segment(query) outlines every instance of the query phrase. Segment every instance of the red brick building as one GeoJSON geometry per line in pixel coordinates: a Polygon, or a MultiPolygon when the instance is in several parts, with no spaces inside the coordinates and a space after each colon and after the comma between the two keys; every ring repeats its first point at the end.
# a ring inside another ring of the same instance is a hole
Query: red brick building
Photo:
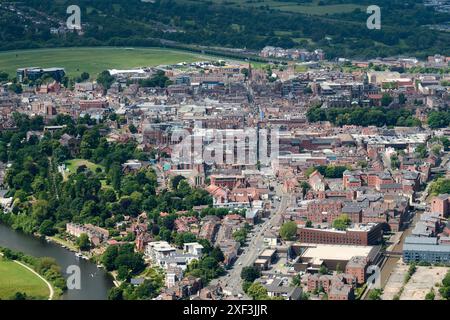
{"type": "Polygon", "coordinates": [[[352,245],[362,245],[360,246],[375,245],[381,241],[382,235],[382,224],[370,224],[368,225],[359,226],[356,228],[350,228],[344,231],[332,229],[324,229],[306,228],[304,227],[298,228],[298,233],[299,241],[303,243],[331,244],[352,245]]]}
{"type": "Polygon", "coordinates": [[[440,218],[446,218],[449,216],[450,206],[450,195],[446,194],[442,194],[438,196],[437,196],[432,199],[431,206],[431,212],[435,213],[439,213],[440,218]]]}

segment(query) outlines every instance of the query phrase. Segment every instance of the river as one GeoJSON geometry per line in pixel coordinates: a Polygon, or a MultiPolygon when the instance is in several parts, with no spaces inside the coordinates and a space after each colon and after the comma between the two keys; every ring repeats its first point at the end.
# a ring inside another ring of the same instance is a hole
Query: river
{"type": "Polygon", "coordinates": [[[114,286],[112,278],[104,269],[99,269],[94,263],[76,257],[74,253],[53,243],[49,243],[42,239],[16,231],[0,223],[0,246],[23,252],[36,257],[51,257],[55,259],[61,267],[63,275],[66,278],[71,275],[66,273],[67,267],[74,265],[79,267],[81,272],[81,289],[76,289],[68,290],[63,294],[62,299],[67,300],[102,300],[107,299],[107,294],[109,289],[114,286]]]}

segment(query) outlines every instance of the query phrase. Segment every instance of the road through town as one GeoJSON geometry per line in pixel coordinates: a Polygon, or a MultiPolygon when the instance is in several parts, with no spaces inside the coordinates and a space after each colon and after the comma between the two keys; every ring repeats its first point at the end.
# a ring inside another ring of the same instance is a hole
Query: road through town
{"type": "Polygon", "coordinates": [[[291,196],[283,192],[279,186],[276,190],[277,195],[281,198],[279,202],[276,210],[265,222],[254,227],[254,228],[250,235],[248,244],[242,253],[235,262],[233,268],[224,276],[212,282],[212,284],[220,283],[225,291],[225,292],[234,296],[242,295],[245,299],[245,295],[242,289],[242,280],[240,276],[242,269],[247,266],[251,266],[265,247],[264,242],[264,233],[271,228],[279,215],[286,211],[291,201],[291,196]]]}

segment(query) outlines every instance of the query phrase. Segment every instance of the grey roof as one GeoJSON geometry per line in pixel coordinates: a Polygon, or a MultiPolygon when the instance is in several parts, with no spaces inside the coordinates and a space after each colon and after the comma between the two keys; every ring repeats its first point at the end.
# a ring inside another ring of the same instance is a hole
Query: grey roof
{"type": "Polygon", "coordinates": [[[417,237],[409,236],[405,238],[405,244],[411,244],[430,245],[436,245],[437,243],[437,238],[433,237],[417,237]]]}
{"type": "Polygon", "coordinates": [[[134,285],[139,285],[143,283],[144,283],[145,279],[143,278],[132,278],[130,281],[131,284],[134,285]]]}
{"type": "Polygon", "coordinates": [[[403,251],[414,251],[431,252],[435,252],[446,253],[450,255],[450,246],[446,245],[430,245],[410,244],[404,244],[403,249],[403,251]]]}
{"type": "Polygon", "coordinates": [[[357,213],[361,212],[361,207],[353,204],[347,204],[342,208],[342,212],[345,213],[357,213]]]}
{"type": "Polygon", "coordinates": [[[390,188],[401,189],[402,187],[402,185],[397,183],[394,183],[390,184],[384,184],[380,185],[380,189],[392,189],[390,188]]]}

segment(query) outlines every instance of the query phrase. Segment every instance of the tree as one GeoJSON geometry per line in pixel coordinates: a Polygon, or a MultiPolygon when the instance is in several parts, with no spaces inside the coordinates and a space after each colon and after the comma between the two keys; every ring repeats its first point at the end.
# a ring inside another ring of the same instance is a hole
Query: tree
{"type": "Polygon", "coordinates": [[[4,72],[0,72],[0,82],[2,82],[7,81],[9,77],[8,73],[4,72]]]}
{"type": "Polygon", "coordinates": [[[9,90],[17,94],[21,94],[23,92],[22,85],[14,83],[12,84],[8,87],[8,91],[9,90]]]}
{"type": "Polygon", "coordinates": [[[54,235],[55,233],[54,225],[53,221],[46,219],[48,220],[44,220],[39,229],[39,233],[43,235],[50,236],[54,235]]]}
{"type": "Polygon", "coordinates": [[[28,300],[28,297],[26,293],[22,292],[17,292],[9,299],[12,300],[28,300]]]}
{"type": "Polygon", "coordinates": [[[83,81],[85,81],[89,79],[90,77],[89,73],[85,72],[83,72],[82,74],[81,72],[80,79],[83,81]]]}
{"type": "Polygon", "coordinates": [[[247,231],[245,228],[241,228],[233,233],[233,237],[235,241],[239,242],[241,245],[242,246],[244,245],[247,238],[247,231]]]}
{"type": "Polygon", "coordinates": [[[319,274],[324,275],[328,274],[328,272],[329,272],[327,267],[325,265],[321,265],[320,269],[319,270],[319,274]]]}
{"type": "Polygon", "coordinates": [[[268,298],[267,289],[261,284],[256,282],[251,285],[250,286],[247,291],[247,294],[255,300],[267,300],[268,298]]]}
{"type": "Polygon", "coordinates": [[[389,106],[393,100],[393,99],[389,94],[385,93],[384,93],[382,97],[381,102],[382,106],[389,106]]]}
{"type": "Polygon", "coordinates": [[[109,72],[110,71],[105,70],[100,73],[97,78],[97,83],[101,84],[104,89],[106,90],[110,88],[115,79],[114,78],[109,72]]]}
{"type": "Polygon", "coordinates": [[[334,220],[332,225],[334,226],[332,227],[338,230],[346,230],[348,226],[352,225],[351,224],[351,220],[348,216],[347,214],[342,214],[342,215],[335,219],[334,220]]]}
{"type": "Polygon", "coordinates": [[[305,195],[308,191],[309,189],[310,191],[311,187],[308,182],[304,181],[302,181],[300,185],[300,188],[301,186],[303,196],[305,196],[305,195]]]}
{"type": "Polygon", "coordinates": [[[77,240],[77,244],[80,250],[85,251],[89,250],[91,245],[88,235],[85,233],[81,233],[77,240]]]}
{"type": "Polygon", "coordinates": [[[301,285],[301,278],[300,274],[298,274],[294,276],[292,280],[292,285],[300,287],[301,285]]]}
{"type": "Polygon", "coordinates": [[[112,288],[111,288],[108,294],[108,300],[123,300],[123,289],[118,287],[114,287],[112,288]]]}
{"type": "Polygon", "coordinates": [[[171,185],[174,190],[176,190],[177,189],[179,184],[181,181],[186,179],[185,177],[180,175],[178,175],[174,176],[171,180],[171,185]]]}
{"type": "Polygon", "coordinates": [[[287,221],[289,222],[284,223],[280,229],[280,235],[284,241],[290,241],[294,240],[295,237],[297,232],[297,225],[296,223],[292,221],[287,221]]]}
{"type": "Polygon", "coordinates": [[[431,151],[435,156],[439,156],[441,152],[441,147],[440,145],[436,145],[432,147],[431,151]]]}
{"type": "Polygon", "coordinates": [[[400,163],[399,159],[397,155],[393,154],[390,158],[391,164],[391,169],[399,169],[400,167],[400,163]]]}
{"type": "Polygon", "coordinates": [[[428,123],[429,127],[433,129],[446,127],[449,126],[450,122],[450,111],[433,111],[428,114],[428,123]]]}
{"type": "Polygon", "coordinates": [[[435,293],[433,288],[431,288],[431,290],[426,294],[425,299],[426,300],[434,300],[435,298],[435,293]]]}
{"type": "Polygon", "coordinates": [[[129,127],[129,131],[133,134],[137,133],[138,130],[137,129],[135,125],[134,124],[130,124],[129,127]]]}
{"type": "Polygon", "coordinates": [[[244,281],[243,280],[242,286],[242,290],[246,293],[247,293],[249,288],[252,284],[252,282],[244,281]]]}
{"type": "Polygon", "coordinates": [[[427,149],[425,144],[420,144],[422,145],[417,146],[415,150],[415,151],[418,155],[421,159],[426,158],[428,153],[427,154],[427,149]]]}
{"type": "Polygon", "coordinates": [[[261,272],[260,271],[257,267],[253,266],[248,266],[250,267],[244,267],[241,272],[241,279],[248,282],[253,282],[261,276],[261,272]]]}
{"type": "Polygon", "coordinates": [[[399,102],[400,105],[404,105],[405,104],[407,100],[404,93],[400,93],[398,98],[399,102]]]}
{"type": "Polygon", "coordinates": [[[381,300],[381,298],[382,290],[380,289],[374,289],[370,291],[368,295],[369,300],[381,300]]]}
{"type": "Polygon", "coordinates": [[[155,282],[151,280],[147,279],[142,283],[142,284],[137,287],[135,291],[136,299],[143,300],[151,299],[152,298],[156,297],[157,294],[159,289],[159,285],[155,282]]]}
{"type": "Polygon", "coordinates": [[[434,195],[445,194],[450,193],[450,179],[440,178],[439,178],[430,184],[430,193],[434,195]]]}

